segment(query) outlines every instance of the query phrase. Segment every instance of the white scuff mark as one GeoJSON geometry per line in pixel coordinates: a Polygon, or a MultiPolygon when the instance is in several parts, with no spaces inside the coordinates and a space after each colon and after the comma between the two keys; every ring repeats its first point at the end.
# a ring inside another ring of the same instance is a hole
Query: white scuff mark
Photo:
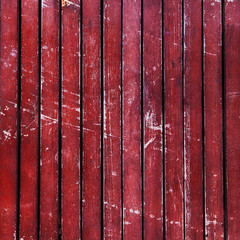
{"type": "Polygon", "coordinates": [[[5,141],[10,139],[11,135],[11,129],[7,130],[9,131],[3,130],[4,137],[4,141],[2,142],[6,142],[5,141]]]}
{"type": "Polygon", "coordinates": [[[124,224],[127,225],[131,225],[131,223],[127,221],[124,221],[124,224]]]}
{"type": "Polygon", "coordinates": [[[112,171],[112,175],[115,176],[117,176],[117,173],[114,171],[112,171]]]}
{"type": "Polygon", "coordinates": [[[62,0],[62,7],[67,6],[73,5],[74,6],[80,8],[80,5],[77,4],[72,2],[73,1],[66,0],[62,0]]]}
{"type": "Polygon", "coordinates": [[[156,217],[155,216],[151,214],[149,215],[151,219],[152,217],[152,219],[156,217]]]}
{"type": "Polygon", "coordinates": [[[111,204],[105,201],[104,200],[104,204],[113,208],[119,209],[118,208],[118,206],[114,204],[111,204]]]}
{"type": "Polygon", "coordinates": [[[205,54],[213,56],[217,56],[217,54],[205,51],[205,54]]]}
{"type": "Polygon", "coordinates": [[[144,148],[147,148],[149,144],[153,142],[156,138],[156,136],[152,137],[144,146],[144,148]]]}
{"type": "Polygon", "coordinates": [[[17,108],[17,104],[11,101],[7,100],[7,101],[13,105],[14,105],[15,108],[17,108]]]}
{"type": "Polygon", "coordinates": [[[140,211],[139,210],[135,210],[134,213],[139,215],[140,213],[140,211]]]}
{"type": "Polygon", "coordinates": [[[41,114],[41,120],[50,121],[54,121],[52,122],[57,123],[58,121],[59,120],[45,115],[43,114],[41,114]]]}

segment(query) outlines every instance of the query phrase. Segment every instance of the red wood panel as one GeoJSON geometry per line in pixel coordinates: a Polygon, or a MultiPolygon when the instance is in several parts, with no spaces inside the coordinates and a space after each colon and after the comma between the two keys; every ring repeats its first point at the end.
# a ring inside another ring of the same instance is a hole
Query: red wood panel
{"type": "Polygon", "coordinates": [[[183,112],[182,99],[183,95],[182,64],[182,0],[175,0],[173,1],[168,1],[164,2],[164,72],[165,78],[164,82],[165,106],[165,166],[166,184],[165,192],[166,217],[165,215],[166,223],[166,239],[184,239],[184,233],[183,190],[183,178],[184,180],[183,171],[183,112]]]}
{"type": "Polygon", "coordinates": [[[101,93],[100,48],[101,39],[100,34],[100,1],[84,0],[83,3],[83,14],[82,18],[83,30],[83,96],[83,184],[83,203],[82,214],[83,224],[82,233],[83,239],[101,239],[101,93]]]}
{"type": "Polygon", "coordinates": [[[144,239],[154,240],[155,239],[163,239],[163,198],[162,165],[162,89],[161,66],[162,68],[161,59],[161,49],[162,45],[161,38],[161,17],[162,13],[161,8],[161,0],[152,0],[154,1],[143,0],[143,21],[144,61],[144,130],[144,207],[144,239]]]}
{"type": "Polygon", "coordinates": [[[240,122],[240,111],[239,107],[240,99],[240,68],[239,70],[240,58],[239,50],[240,48],[240,36],[239,32],[240,28],[239,21],[240,23],[240,1],[233,0],[225,1],[225,58],[226,66],[225,64],[226,72],[225,70],[226,78],[226,148],[227,170],[227,227],[228,233],[226,237],[230,240],[235,240],[239,239],[240,233],[240,227],[239,229],[240,220],[239,216],[240,212],[240,190],[239,186],[240,178],[239,171],[240,173],[240,163],[239,159],[240,153],[240,148],[239,144],[240,140],[240,128],[239,130],[240,122]]]}
{"type": "Polygon", "coordinates": [[[192,1],[190,0],[185,0],[184,3],[184,145],[185,177],[185,236],[186,240],[197,240],[203,238],[203,227],[204,223],[203,218],[203,169],[202,165],[203,161],[202,146],[202,80],[202,48],[201,9],[201,0],[192,1]]]}
{"type": "Polygon", "coordinates": [[[123,44],[122,48],[123,60],[123,107],[122,111],[123,115],[123,191],[124,234],[124,240],[133,239],[142,239],[142,214],[141,191],[141,73],[141,44],[141,1],[139,0],[134,1],[128,0],[123,0],[123,44]]]}
{"type": "Polygon", "coordinates": [[[0,3],[0,76],[0,123],[1,127],[0,136],[0,162],[1,160],[0,169],[0,238],[8,240],[9,239],[16,239],[16,227],[17,179],[17,108],[18,96],[17,92],[18,82],[18,2],[11,0],[1,0],[0,3]]]}
{"type": "Polygon", "coordinates": [[[71,1],[64,1],[62,5],[62,238],[70,240],[73,239],[80,239],[80,0],[75,0],[71,1]]]}
{"type": "Polygon", "coordinates": [[[41,162],[40,191],[40,239],[57,239],[58,235],[59,214],[58,203],[58,169],[59,147],[58,149],[59,141],[58,127],[59,113],[59,47],[59,1],[47,0],[42,2],[42,36],[41,49],[42,53],[41,62],[41,162]]]}
{"type": "Polygon", "coordinates": [[[36,239],[38,227],[37,225],[38,213],[38,185],[39,145],[39,128],[38,124],[39,112],[39,60],[38,62],[39,57],[38,52],[39,52],[38,19],[39,6],[38,1],[23,0],[21,7],[21,88],[21,157],[20,202],[20,238],[36,239]],[[30,14],[32,17],[28,18],[30,14]]]}
{"type": "Polygon", "coordinates": [[[204,106],[205,148],[205,205],[206,239],[224,239],[223,200],[223,156],[222,127],[222,62],[221,58],[222,53],[221,42],[221,1],[207,0],[204,3],[204,73],[204,106]]]}
{"type": "Polygon", "coordinates": [[[104,239],[121,239],[122,224],[121,207],[121,0],[106,0],[104,3],[104,239]]]}

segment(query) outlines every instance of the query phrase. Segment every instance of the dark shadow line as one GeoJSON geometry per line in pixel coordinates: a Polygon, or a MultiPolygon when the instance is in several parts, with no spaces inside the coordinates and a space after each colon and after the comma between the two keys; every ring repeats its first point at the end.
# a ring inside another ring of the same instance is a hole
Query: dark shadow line
{"type": "Polygon", "coordinates": [[[20,233],[20,208],[21,188],[21,138],[21,89],[22,85],[21,80],[22,73],[21,68],[22,63],[21,60],[21,56],[22,38],[21,40],[22,35],[21,33],[22,21],[21,16],[22,12],[21,8],[22,4],[22,0],[19,0],[18,3],[18,54],[18,75],[17,80],[18,78],[17,87],[17,174],[17,181],[16,188],[17,186],[16,207],[16,238],[19,239],[20,233]]]}
{"type": "Polygon", "coordinates": [[[227,155],[226,157],[227,145],[226,132],[227,128],[226,121],[226,67],[225,44],[225,0],[221,0],[221,12],[222,38],[222,121],[223,133],[222,131],[223,151],[223,199],[224,219],[224,239],[227,240],[228,238],[228,210],[227,205],[228,201],[227,196],[227,155]]]}
{"type": "Polygon", "coordinates": [[[41,43],[42,29],[41,23],[42,21],[42,2],[43,1],[39,0],[39,4],[38,15],[39,13],[38,20],[38,67],[38,114],[38,171],[37,176],[38,174],[38,178],[37,203],[37,239],[39,240],[40,238],[40,207],[41,203],[40,200],[41,180],[41,154],[41,65],[42,61],[41,56],[41,49],[42,41],[41,43]]]}
{"type": "Polygon", "coordinates": [[[62,238],[62,1],[59,1],[59,97],[58,101],[59,101],[58,117],[59,121],[58,122],[58,212],[59,216],[58,229],[58,239],[61,240],[62,238]]]}
{"type": "Polygon", "coordinates": [[[162,17],[161,15],[162,20],[162,24],[161,28],[162,34],[161,32],[162,38],[162,178],[163,184],[162,182],[163,190],[163,235],[163,240],[167,239],[166,238],[166,191],[166,180],[165,161],[165,54],[164,31],[165,31],[164,24],[164,1],[162,1],[162,12],[161,10],[162,17]]]}

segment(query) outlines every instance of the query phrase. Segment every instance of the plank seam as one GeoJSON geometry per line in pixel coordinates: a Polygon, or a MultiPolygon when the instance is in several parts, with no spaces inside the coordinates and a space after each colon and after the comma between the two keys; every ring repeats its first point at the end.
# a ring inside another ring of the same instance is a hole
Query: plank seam
{"type": "Polygon", "coordinates": [[[204,97],[205,93],[204,88],[204,81],[205,77],[204,72],[205,74],[204,63],[204,47],[205,49],[204,40],[204,6],[203,2],[205,1],[201,1],[201,49],[202,47],[201,52],[201,86],[201,94],[202,102],[201,100],[202,120],[202,175],[203,173],[202,179],[203,191],[202,195],[203,201],[203,239],[205,239],[206,235],[206,189],[205,168],[205,122],[205,115],[204,111],[205,105],[204,97]]]}
{"type": "Polygon", "coordinates": [[[58,102],[59,100],[58,119],[59,117],[58,126],[58,175],[58,211],[59,217],[58,215],[59,220],[58,227],[58,236],[59,240],[63,239],[62,238],[62,5],[60,1],[59,2],[59,97],[58,102]]]}
{"type": "Polygon", "coordinates": [[[223,198],[224,218],[224,239],[227,240],[228,238],[228,228],[227,201],[228,203],[227,194],[227,168],[226,149],[227,145],[226,147],[227,142],[226,137],[226,128],[227,130],[226,121],[226,73],[225,69],[226,65],[225,52],[225,0],[221,0],[221,24],[222,38],[221,36],[222,44],[222,122],[223,120],[222,125],[223,129],[222,133],[223,147],[223,198]]]}
{"type": "Polygon", "coordinates": [[[41,128],[41,70],[42,70],[41,66],[42,62],[41,55],[41,47],[42,43],[41,39],[42,33],[42,25],[41,27],[42,19],[42,1],[40,0],[39,1],[38,8],[39,6],[38,12],[39,16],[38,17],[38,62],[38,85],[39,83],[38,92],[38,175],[37,173],[38,178],[37,187],[38,185],[37,194],[38,194],[37,199],[38,204],[37,205],[37,239],[39,240],[40,238],[40,197],[41,183],[40,179],[41,173],[41,128]]]}
{"type": "Polygon", "coordinates": [[[21,188],[20,184],[21,174],[21,74],[22,76],[21,67],[21,29],[22,25],[21,20],[21,12],[22,0],[18,0],[18,79],[17,88],[18,86],[17,95],[17,144],[18,142],[17,151],[17,193],[16,200],[17,198],[16,204],[17,202],[16,211],[16,238],[19,239],[20,233],[20,204],[21,192],[20,194],[21,188]]]}
{"type": "Polygon", "coordinates": [[[184,23],[184,0],[182,0],[182,124],[183,130],[182,134],[183,146],[183,184],[183,239],[185,240],[186,230],[185,226],[186,220],[186,206],[185,202],[186,198],[185,179],[185,172],[186,174],[185,167],[186,167],[185,162],[185,143],[184,134],[185,130],[184,121],[184,110],[185,112],[184,103],[184,98],[185,94],[184,89],[184,76],[185,78],[184,69],[185,65],[184,64],[184,30],[185,32],[184,23]]]}
{"type": "Polygon", "coordinates": [[[164,46],[164,1],[162,1],[161,11],[162,17],[161,15],[162,24],[161,28],[162,34],[161,32],[162,40],[162,48],[161,52],[162,64],[162,182],[163,206],[163,212],[162,216],[163,228],[163,240],[167,239],[166,238],[166,193],[166,188],[165,183],[166,185],[165,166],[165,82],[164,84],[165,78],[165,68],[164,63],[165,65],[165,60],[164,53],[165,55],[164,46]]]}

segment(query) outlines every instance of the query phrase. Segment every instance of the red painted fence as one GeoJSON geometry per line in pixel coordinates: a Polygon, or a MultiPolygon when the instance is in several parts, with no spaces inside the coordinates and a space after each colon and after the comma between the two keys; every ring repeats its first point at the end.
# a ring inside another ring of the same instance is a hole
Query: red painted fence
{"type": "Polygon", "coordinates": [[[240,240],[240,32],[240,1],[234,0],[49,0],[0,0],[0,240],[17,239],[25,240],[76,239],[175,240],[240,240]]]}

